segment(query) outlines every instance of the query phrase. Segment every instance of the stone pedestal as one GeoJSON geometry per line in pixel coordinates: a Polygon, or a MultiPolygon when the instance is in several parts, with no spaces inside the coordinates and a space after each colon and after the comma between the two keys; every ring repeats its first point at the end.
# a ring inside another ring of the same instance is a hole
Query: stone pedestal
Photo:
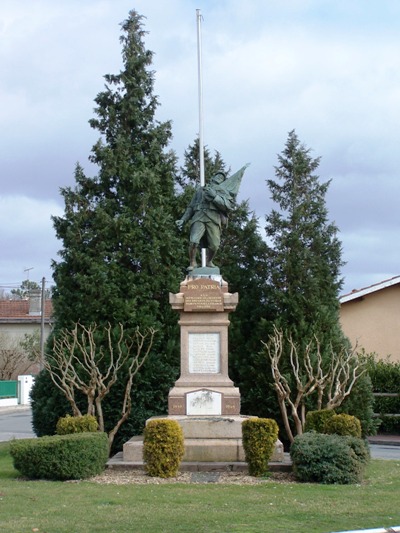
{"type": "MultiPolygon", "coordinates": [[[[240,393],[228,375],[228,341],[229,313],[235,310],[238,303],[238,294],[229,293],[227,283],[218,275],[207,273],[207,269],[203,268],[200,273],[194,273],[182,282],[179,293],[170,295],[170,303],[173,309],[179,312],[179,321],[181,333],[181,374],[175,385],[170,391],[168,399],[168,418],[176,419],[183,429],[185,441],[185,449],[184,462],[220,462],[233,463],[246,461],[242,443],[242,421],[248,417],[240,416],[240,393]]],[[[143,437],[134,437],[123,446],[123,461],[142,462],[143,437]]],[[[284,459],[282,442],[277,441],[272,461],[281,463],[284,459]]]]}
{"type": "Polygon", "coordinates": [[[238,294],[229,294],[227,284],[222,279],[218,280],[200,277],[195,279],[187,278],[181,285],[181,292],[177,294],[170,294],[170,302],[173,309],[179,312],[180,316],[179,322],[181,330],[181,374],[174,387],[169,394],[169,415],[203,415],[207,416],[240,415],[240,393],[228,376],[228,329],[229,323],[228,314],[235,309],[238,302],[238,294]]]}

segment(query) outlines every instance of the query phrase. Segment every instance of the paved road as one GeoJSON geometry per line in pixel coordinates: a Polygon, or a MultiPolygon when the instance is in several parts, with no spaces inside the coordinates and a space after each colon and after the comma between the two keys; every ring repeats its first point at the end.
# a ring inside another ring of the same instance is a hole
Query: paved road
{"type": "Polygon", "coordinates": [[[32,414],[29,407],[22,406],[17,408],[0,408],[0,441],[8,441],[14,438],[21,439],[26,438],[35,437],[31,424],[32,418],[32,414]]]}
{"type": "MultiPolygon", "coordinates": [[[[35,437],[31,424],[32,420],[32,416],[30,407],[20,406],[18,407],[0,408],[0,441],[8,441],[14,438],[18,439],[35,437]]],[[[377,459],[400,460],[400,445],[390,445],[370,444],[371,456],[377,459]]]]}
{"type": "Polygon", "coordinates": [[[371,457],[377,459],[396,460],[400,460],[400,446],[392,446],[386,445],[370,444],[371,457]]]}

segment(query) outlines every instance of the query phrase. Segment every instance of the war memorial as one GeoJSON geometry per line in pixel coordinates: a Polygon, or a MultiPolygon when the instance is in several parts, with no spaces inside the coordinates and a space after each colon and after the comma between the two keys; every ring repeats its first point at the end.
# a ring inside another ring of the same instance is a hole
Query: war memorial
{"type": "MultiPolygon", "coordinates": [[[[182,466],[191,469],[218,468],[245,469],[245,457],[242,442],[242,421],[248,417],[240,414],[240,392],[228,376],[228,363],[229,351],[228,342],[229,314],[235,310],[239,300],[239,293],[230,294],[228,284],[213,261],[219,247],[222,228],[235,204],[236,196],[247,164],[229,178],[221,171],[212,177],[207,185],[197,189],[190,204],[177,224],[180,229],[187,222],[190,226],[189,249],[189,265],[186,278],[181,282],[179,293],[169,295],[170,306],[179,314],[180,336],[180,376],[168,395],[168,416],[179,423],[184,433],[185,449],[182,466]],[[201,252],[203,262],[198,266],[198,256],[201,252]]],[[[143,438],[137,435],[123,445],[123,464],[142,464],[143,438]]],[[[283,444],[277,441],[271,462],[280,462],[284,461],[283,444]]]]}

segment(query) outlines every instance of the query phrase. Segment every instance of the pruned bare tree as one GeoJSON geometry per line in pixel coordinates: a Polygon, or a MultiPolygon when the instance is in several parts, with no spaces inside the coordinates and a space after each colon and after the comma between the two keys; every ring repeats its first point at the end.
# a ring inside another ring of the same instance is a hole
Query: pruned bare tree
{"type": "Polygon", "coordinates": [[[291,337],[285,338],[284,333],[275,328],[267,343],[263,343],[270,360],[273,379],[284,424],[289,439],[292,443],[295,435],[303,434],[306,416],[306,398],[313,394],[317,394],[317,409],[333,409],[340,406],[347,396],[349,396],[357,380],[366,370],[364,362],[360,359],[355,350],[342,350],[337,354],[331,348],[329,361],[323,361],[319,340],[315,338],[307,343],[304,349],[300,350],[291,337]],[[282,358],[285,342],[288,342],[291,380],[285,376],[282,369],[282,358]],[[295,432],[292,431],[289,419],[289,412],[293,419],[295,432]]]}
{"type": "MultiPolygon", "coordinates": [[[[16,379],[18,375],[27,373],[37,361],[27,349],[23,341],[20,341],[13,336],[6,333],[0,332],[0,379],[5,380],[11,380],[16,379]]],[[[29,335],[25,335],[24,340],[27,336],[29,335]]]]}
{"type": "Polygon", "coordinates": [[[44,365],[49,373],[54,384],[62,391],[69,402],[74,416],[82,415],[75,398],[76,391],[83,393],[87,399],[87,413],[96,416],[99,426],[99,431],[104,431],[105,426],[102,402],[109,393],[112,387],[118,380],[125,379],[125,386],[121,409],[120,418],[108,434],[110,450],[117,432],[131,412],[131,391],[134,377],[143,365],[152,347],[156,330],[149,327],[143,335],[137,327],[134,337],[126,335],[123,325],[120,323],[117,334],[110,324],[105,328],[105,346],[97,346],[96,341],[97,324],[88,327],[77,323],[72,330],[63,330],[54,340],[52,353],[47,355],[44,365]]]}

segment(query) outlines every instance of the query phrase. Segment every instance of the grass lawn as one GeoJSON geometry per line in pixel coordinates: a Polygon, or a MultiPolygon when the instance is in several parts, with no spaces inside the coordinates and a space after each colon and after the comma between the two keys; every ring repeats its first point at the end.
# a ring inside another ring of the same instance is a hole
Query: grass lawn
{"type": "Polygon", "coordinates": [[[342,531],[353,529],[387,528],[400,525],[400,461],[373,460],[368,468],[365,482],[361,485],[344,486],[291,483],[281,483],[270,480],[254,485],[194,484],[102,485],[88,481],[72,482],[29,481],[20,479],[18,472],[14,470],[7,443],[0,443],[0,531],[14,533],[36,532],[41,533],[69,533],[126,532],[151,533],[164,532],[229,533],[236,532],[301,533],[342,531]]]}

